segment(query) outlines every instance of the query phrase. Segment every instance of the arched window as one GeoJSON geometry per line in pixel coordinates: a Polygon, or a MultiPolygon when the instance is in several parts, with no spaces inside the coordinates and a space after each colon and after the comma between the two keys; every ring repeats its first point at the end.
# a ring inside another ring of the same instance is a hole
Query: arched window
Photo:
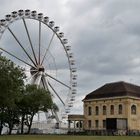
{"type": "Polygon", "coordinates": [[[106,115],[106,106],[104,104],[103,109],[103,115],[106,115]]]}
{"type": "Polygon", "coordinates": [[[95,120],[95,127],[98,128],[99,126],[99,120],[95,120]]]}
{"type": "Polygon", "coordinates": [[[95,114],[98,115],[99,115],[99,107],[97,105],[95,108],[95,114]]]}
{"type": "Polygon", "coordinates": [[[113,115],[114,115],[114,105],[111,105],[110,108],[110,114],[113,115]]]}
{"type": "Polygon", "coordinates": [[[123,107],[120,103],[118,109],[118,114],[122,114],[123,110],[123,107]]]}
{"type": "Polygon", "coordinates": [[[92,124],[92,121],[90,120],[88,120],[88,128],[91,128],[92,124]]]}
{"type": "Polygon", "coordinates": [[[106,128],[106,120],[103,120],[103,128],[106,128]]]}
{"type": "Polygon", "coordinates": [[[131,114],[136,114],[136,105],[132,105],[131,108],[131,114]]]}
{"type": "Polygon", "coordinates": [[[90,107],[88,107],[88,115],[92,115],[92,108],[90,107]]]}

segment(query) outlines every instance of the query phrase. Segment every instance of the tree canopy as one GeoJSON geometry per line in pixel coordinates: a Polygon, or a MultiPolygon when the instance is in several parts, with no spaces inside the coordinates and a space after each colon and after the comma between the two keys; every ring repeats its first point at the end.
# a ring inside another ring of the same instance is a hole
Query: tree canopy
{"type": "Polygon", "coordinates": [[[44,89],[36,86],[37,85],[24,85],[24,78],[26,77],[23,69],[18,66],[17,66],[10,60],[2,56],[0,56],[0,135],[1,133],[4,125],[5,126],[9,128],[9,133],[10,135],[12,130],[15,125],[20,126],[21,126],[21,133],[23,133],[24,127],[25,124],[28,128],[28,132],[29,134],[31,128],[34,115],[39,111],[48,112],[48,110],[53,110],[57,111],[58,107],[53,103],[52,98],[50,93],[44,89]]]}
{"type": "MultiPolygon", "coordinates": [[[[17,116],[12,115],[16,113],[13,113],[14,110],[15,112],[16,107],[16,103],[15,105],[16,100],[19,100],[24,86],[24,82],[23,80],[25,77],[24,70],[17,66],[11,61],[2,56],[0,56],[0,134],[1,132],[3,127],[6,123],[10,122],[9,124],[13,122],[11,119],[15,120],[15,119],[17,116]],[[12,117],[14,116],[14,118],[12,117]],[[10,116],[11,115],[13,116],[10,116]]],[[[11,127],[10,125],[9,127],[11,127]]]]}
{"type": "Polygon", "coordinates": [[[37,113],[39,112],[37,111],[42,111],[46,112],[50,109],[52,108],[53,104],[53,102],[51,96],[49,92],[42,88],[40,88],[35,85],[26,85],[25,90],[24,90],[22,99],[19,101],[18,106],[20,110],[22,116],[21,123],[22,121],[21,129],[21,133],[23,133],[23,127],[25,123],[28,128],[28,134],[30,131],[34,115],[37,113]]]}

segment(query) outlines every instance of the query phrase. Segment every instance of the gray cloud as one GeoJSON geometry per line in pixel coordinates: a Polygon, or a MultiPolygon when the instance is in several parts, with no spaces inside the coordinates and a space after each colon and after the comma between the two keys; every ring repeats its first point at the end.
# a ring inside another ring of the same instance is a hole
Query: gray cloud
{"type": "MultiPolygon", "coordinates": [[[[0,9],[0,18],[3,18],[5,14],[18,9],[35,9],[38,11],[42,12],[46,15],[50,16],[52,20],[54,19],[57,24],[61,26],[61,30],[65,32],[65,37],[68,38],[76,59],[78,71],[78,93],[75,103],[76,101],[77,112],[81,112],[77,107],[82,104],[81,100],[86,94],[108,82],[119,81],[123,80],[128,82],[132,82],[139,85],[140,83],[139,77],[140,71],[140,31],[140,20],[139,16],[140,10],[140,0],[105,0],[64,0],[60,1],[56,0],[25,0],[24,2],[21,0],[13,0],[12,4],[10,0],[1,1],[0,9]]],[[[75,113],[75,110],[71,111],[75,113]]],[[[62,61],[64,59],[59,59],[62,61]]],[[[62,64],[62,69],[64,66],[62,64]]],[[[60,54],[60,52],[57,53],[60,54]]]]}

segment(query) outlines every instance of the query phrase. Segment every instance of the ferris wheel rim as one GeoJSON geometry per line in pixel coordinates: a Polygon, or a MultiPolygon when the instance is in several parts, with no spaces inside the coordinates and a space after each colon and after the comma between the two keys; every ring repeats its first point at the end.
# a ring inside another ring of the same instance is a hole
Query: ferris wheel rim
{"type": "MultiPolygon", "coordinates": [[[[63,48],[65,51],[68,61],[70,73],[70,88],[68,98],[66,102],[67,103],[68,103],[65,107],[65,113],[67,114],[70,112],[68,111],[71,103],[75,100],[72,95],[76,94],[76,88],[75,88],[77,84],[76,85],[76,81],[77,75],[75,74],[76,70],[75,65],[75,61],[72,56],[72,53],[69,53],[70,46],[66,45],[67,43],[67,39],[63,38],[64,36],[63,32],[59,32],[58,26],[52,27],[55,25],[51,25],[51,23],[54,24],[53,21],[48,21],[50,20],[46,18],[46,16],[44,17],[42,13],[37,14],[37,12],[33,11],[30,10],[30,13],[28,17],[24,12],[28,10],[19,10],[20,11],[16,11],[12,12],[11,17],[9,16],[11,19],[9,19],[9,20],[5,18],[5,19],[0,20],[0,40],[2,36],[6,29],[10,30],[9,26],[14,22],[22,19],[23,21],[27,19],[36,20],[40,23],[39,24],[43,23],[45,25],[52,31],[53,31],[54,35],[56,35],[63,47],[63,48]],[[31,16],[31,13],[34,12],[36,13],[36,16],[31,16]],[[20,12],[21,11],[24,13],[21,15],[19,14],[20,12]],[[45,19],[49,20],[45,22],[45,19]],[[41,18],[38,17],[40,16],[41,18]]],[[[1,50],[5,52],[7,51],[9,53],[8,51],[0,47],[0,51],[1,50]]],[[[34,67],[36,67],[35,65],[34,63],[34,67]]],[[[43,64],[43,59],[42,62],[43,64]]],[[[39,61],[41,61],[40,59],[39,61]]]]}

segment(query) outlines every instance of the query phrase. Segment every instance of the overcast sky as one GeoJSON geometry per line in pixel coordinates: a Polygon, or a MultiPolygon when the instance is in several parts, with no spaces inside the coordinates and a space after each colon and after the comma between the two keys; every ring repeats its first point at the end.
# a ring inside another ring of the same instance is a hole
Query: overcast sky
{"type": "Polygon", "coordinates": [[[69,40],[69,44],[72,46],[72,50],[74,53],[78,71],[78,94],[77,94],[75,107],[71,113],[82,113],[82,104],[82,100],[85,96],[85,95],[98,88],[106,83],[118,81],[124,81],[140,85],[140,0],[0,0],[0,19],[4,18],[4,15],[16,10],[23,9],[29,9],[44,13],[44,15],[47,15],[59,25],[66,35],[69,40]]]}

